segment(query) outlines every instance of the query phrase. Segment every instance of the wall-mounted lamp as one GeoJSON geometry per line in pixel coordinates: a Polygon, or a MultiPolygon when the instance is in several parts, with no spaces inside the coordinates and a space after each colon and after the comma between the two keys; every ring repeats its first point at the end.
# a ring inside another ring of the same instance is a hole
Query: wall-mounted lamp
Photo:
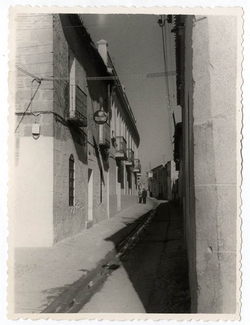
{"type": "Polygon", "coordinates": [[[37,140],[40,136],[40,124],[35,123],[33,124],[32,125],[32,135],[35,140],[37,140]]]}

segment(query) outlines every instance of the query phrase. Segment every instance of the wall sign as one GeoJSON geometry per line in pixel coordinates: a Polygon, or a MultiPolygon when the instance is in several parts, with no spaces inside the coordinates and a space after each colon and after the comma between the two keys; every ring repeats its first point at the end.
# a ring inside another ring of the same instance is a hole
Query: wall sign
{"type": "Polygon", "coordinates": [[[94,119],[95,123],[100,124],[104,124],[106,123],[108,119],[108,115],[105,111],[101,110],[99,110],[95,112],[94,115],[94,119]]]}

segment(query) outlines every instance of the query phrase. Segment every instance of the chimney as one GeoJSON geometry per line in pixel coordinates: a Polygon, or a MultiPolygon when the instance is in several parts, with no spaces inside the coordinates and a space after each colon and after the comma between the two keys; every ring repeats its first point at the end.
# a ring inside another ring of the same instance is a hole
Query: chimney
{"type": "Polygon", "coordinates": [[[101,40],[97,42],[98,47],[98,51],[102,58],[106,66],[107,66],[108,60],[108,42],[104,40],[101,40]]]}

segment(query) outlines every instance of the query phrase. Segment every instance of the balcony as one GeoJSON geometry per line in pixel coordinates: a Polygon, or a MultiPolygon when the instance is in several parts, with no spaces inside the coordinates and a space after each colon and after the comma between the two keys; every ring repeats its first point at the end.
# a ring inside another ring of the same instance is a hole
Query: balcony
{"type": "Polygon", "coordinates": [[[134,162],[134,172],[138,174],[141,174],[141,167],[140,160],[139,159],[135,159],[134,162]]]}
{"type": "Polygon", "coordinates": [[[110,148],[110,127],[109,125],[105,123],[106,124],[99,125],[99,145],[104,147],[106,148],[110,148]]]}
{"type": "Polygon", "coordinates": [[[80,127],[86,127],[87,125],[87,95],[76,85],[72,85],[71,83],[70,88],[70,108],[68,120],[69,121],[79,126],[80,127]]]}
{"type": "Polygon", "coordinates": [[[124,163],[128,166],[134,166],[134,151],[131,149],[127,149],[127,161],[124,163]]]}
{"type": "Polygon", "coordinates": [[[127,160],[127,143],[124,137],[122,136],[117,136],[116,139],[116,150],[115,157],[120,160],[127,160]]]}

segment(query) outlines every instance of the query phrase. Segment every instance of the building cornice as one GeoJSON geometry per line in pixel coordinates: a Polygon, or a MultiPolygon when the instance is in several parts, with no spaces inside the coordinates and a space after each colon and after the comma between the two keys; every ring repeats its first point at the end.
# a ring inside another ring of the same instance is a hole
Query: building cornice
{"type": "Polygon", "coordinates": [[[114,85],[117,84],[116,93],[120,100],[123,110],[123,111],[127,118],[128,122],[128,126],[135,142],[136,146],[138,147],[140,142],[140,138],[139,133],[136,126],[136,121],[131,108],[130,107],[128,99],[123,89],[120,81],[109,54],[108,57],[107,67],[106,65],[85,26],[81,15],[77,14],[59,14],[61,21],[63,26],[65,26],[64,32],[67,37],[67,39],[70,43],[70,35],[69,26],[78,26],[75,28],[75,32],[84,47],[88,53],[91,60],[97,71],[96,71],[100,77],[99,79],[114,85]],[[112,74],[110,73],[109,68],[112,68],[112,74]]]}
{"type": "Polygon", "coordinates": [[[133,112],[131,108],[127,97],[126,94],[123,89],[123,86],[120,81],[117,73],[110,57],[108,53],[108,67],[112,69],[113,73],[113,76],[118,78],[115,78],[114,88],[113,88],[115,92],[119,98],[121,103],[124,110],[124,112],[130,122],[130,127],[132,128],[131,132],[132,132],[134,136],[134,140],[138,148],[140,142],[140,138],[138,130],[136,124],[136,120],[134,116],[133,112]]]}

